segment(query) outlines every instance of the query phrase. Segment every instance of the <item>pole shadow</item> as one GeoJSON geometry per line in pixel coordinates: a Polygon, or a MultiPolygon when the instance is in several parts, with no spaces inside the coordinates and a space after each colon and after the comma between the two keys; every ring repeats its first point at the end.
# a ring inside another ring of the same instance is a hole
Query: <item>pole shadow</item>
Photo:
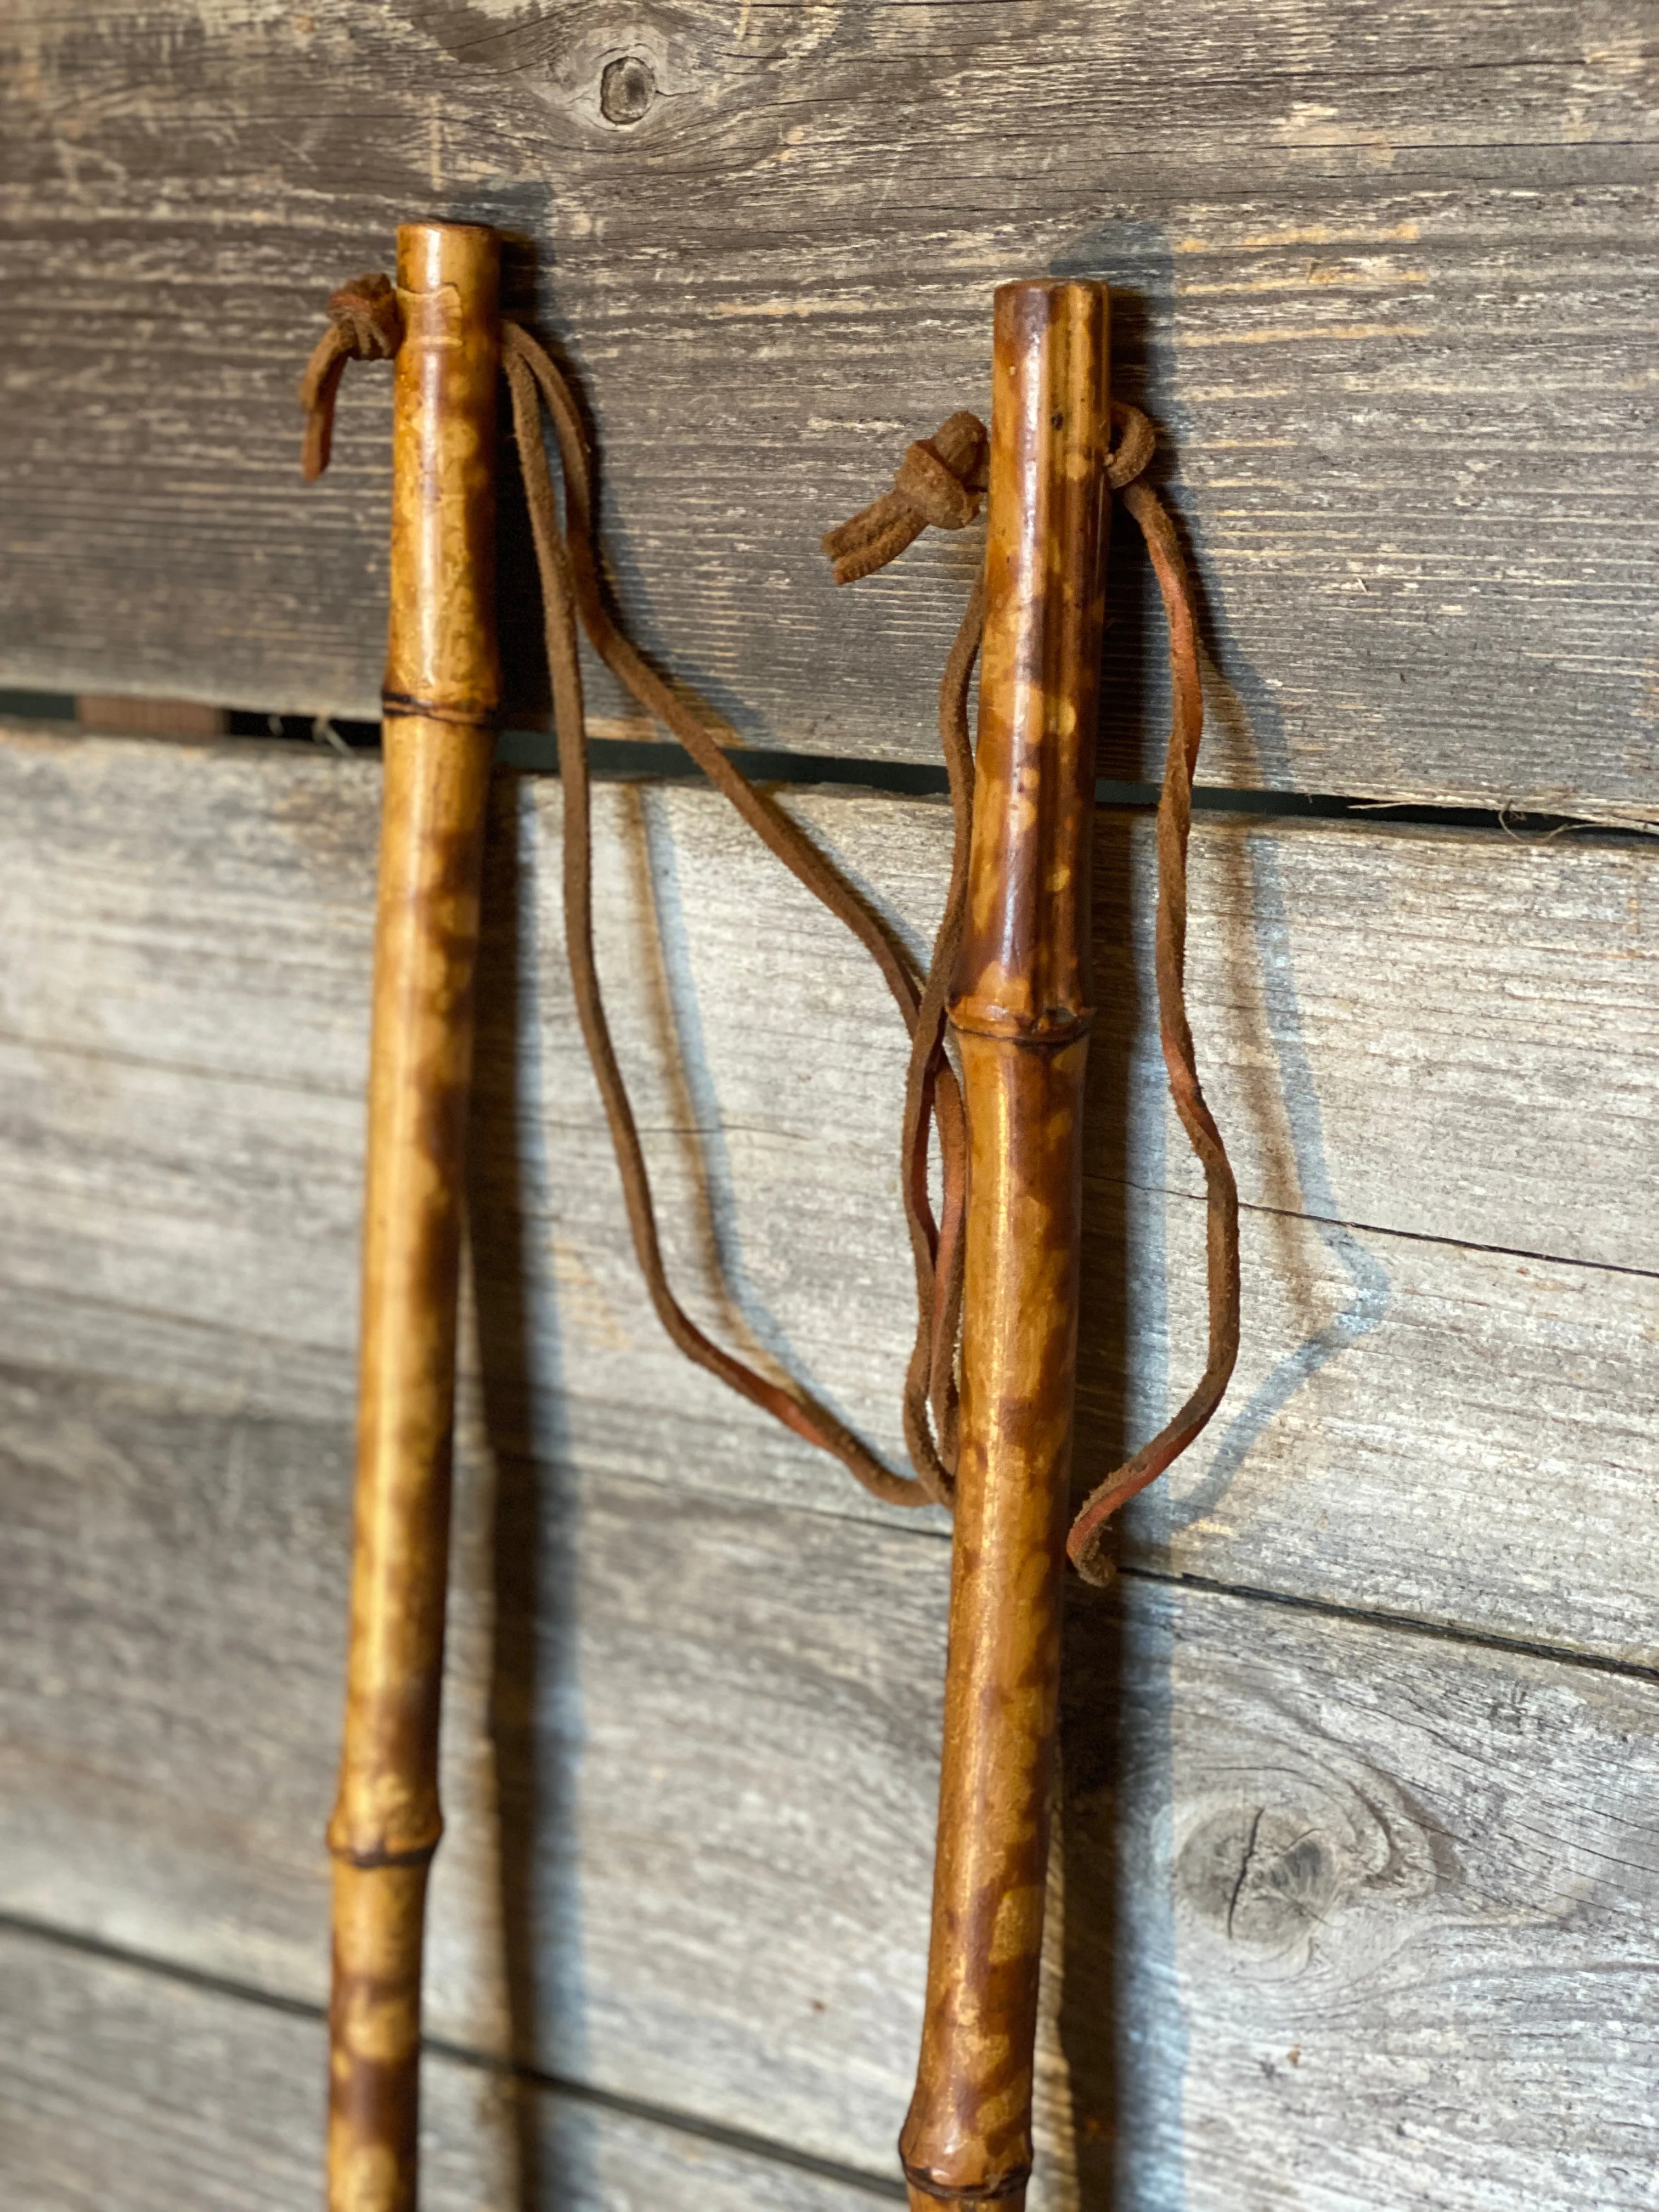
{"type": "MultiPolygon", "coordinates": [[[[1180,2212],[1184,2201],[1181,2113],[1188,2043],[1177,1987],[1171,1893],[1160,1875],[1173,1809],[1170,1650],[1157,1601],[1140,1586],[1097,1591],[1069,1578],[1063,1655],[1058,1880],[1062,1921],[1056,2027],[1069,2103],[1068,2133],[1049,2197],[1066,2212],[1180,2212]]],[[[1156,1011],[1143,990],[1138,947],[1151,928],[1150,825],[1143,813],[1103,811],[1096,821],[1091,915],[1096,1022],[1091,1046],[1086,1113],[1074,1495],[1078,1503],[1165,1418],[1167,1360],[1149,1371],[1147,1348],[1164,1346],[1163,1098],[1149,1102],[1135,1066],[1156,1011]]],[[[1160,604],[1137,530],[1117,513],[1109,548],[1097,773],[1128,785],[1155,781],[1170,703],[1160,604]]],[[[1103,266],[1105,240],[1091,239],[1056,261],[1055,274],[1100,276],[1110,283],[1114,397],[1153,407],[1153,337],[1173,283],[1168,246],[1158,225],[1121,222],[1109,232],[1110,266],[1103,266]]]]}
{"type": "Polygon", "coordinates": [[[535,922],[534,818],[527,780],[498,773],[491,795],[477,987],[477,1041],[469,1151],[469,1237],[476,1298],[483,1429],[494,1475],[494,1630],[489,1709],[497,1808],[499,1905],[507,2024],[516,2212],[552,2212],[560,2203],[599,2202],[590,2113],[580,2104],[546,2094],[546,2079],[584,2077],[586,2005],[582,1954],[577,1820],[582,1705],[579,1637],[580,1503],[560,1442],[558,1338],[545,1267],[536,1265],[537,1223],[546,1219],[549,1172],[543,1149],[535,922]]]}
{"type": "MultiPolygon", "coordinates": [[[[1074,2212],[1179,2212],[1182,2203],[1182,2103],[1187,2039],[1176,1978],[1176,1942],[1169,1887],[1161,1877],[1173,1797],[1170,1652],[1156,1595],[1138,1583],[1098,1591],[1068,1578],[1060,1713],[1060,1897],[1062,1929],[1056,2027],[1069,2103],[1069,2130],[1051,2201],[1074,2212]]],[[[1145,929],[1146,821],[1129,812],[1103,812],[1097,819],[1093,884],[1096,1026],[1091,1042],[1085,1134],[1075,1491],[1077,1503],[1161,1421],[1168,1383],[1164,1361],[1148,1371],[1146,1347],[1163,1345],[1163,1119],[1136,1096],[1137,1039],[1148,1014],[1139,979],[1135,939],[1145,929]]]]}
{"type": "MultiPolygon", "coordinates": [[[[1182,2105],[1188,2042],[1180,1991],[1170,1876],[1174,1801],[1173,1671],[1176,1602],[1170,1593],[1136,1577],[1111,1599],[1072,1592],[1062,1708],[1064,1975],[1058,2027],[1072,2094],[1076,2212],[1180,2212],[1185,2202],[1182,2105]]],[[[1165,1419],[1170,1380],[1164,1293],[1165,1165],[1162,1089],[1135,1082],[1132,1062],[1154,1036],[1156,1010],[1135,972],[1151,973],[1152,875],[1145,855],[1138,891],[1130,836],[1106,817],[1097,851],[1095,947],[1100,971],[1085,1155],[1085,1271],[1079,1363],[1077,1490],[1082,1496],[1165,1419]]],[[[1177,1504],[1163,1481],[1136,1499],[1126,1516],[1138,1552],[1164,1560],[1182,1527],[1215,1509],[1257,1438],[1295,1393],[1384,1317],[1391,1291],[1383,1264],[1339,1218],[1297,995],[1279,840],[1261,835],[1239,841],[1254,961],[1278,1079],[1251,1094],[1267,1175],[1340,1264],[1351,1288],[1343,1310],[1280,1359],[1242,1406],[1227,1407],[1204,1480],[1177,1504]]],[[[1166,501],[1184,545],[1206,665],[1206,747],[1232,781],[1259,788],[1291,788],[1289,750],[1276,698],[1242,652],[1208,576],[1202,528],[1170,464],[1191,426],[1175,379],[1173,255],[1160,225],[1126,221],[1082,240],[1055,261],[1055,274],[1097,276],[1112,287],[1114,396],[1146,407],[1161,434],[1154,473],[1176,478],[1166,501]]],[[[1143,785],[1161,777],[1170,703],[1162,611],[1137,532],[1118,527],[1111,547],[1098,764],[1103,776],[1143,785]]]]}

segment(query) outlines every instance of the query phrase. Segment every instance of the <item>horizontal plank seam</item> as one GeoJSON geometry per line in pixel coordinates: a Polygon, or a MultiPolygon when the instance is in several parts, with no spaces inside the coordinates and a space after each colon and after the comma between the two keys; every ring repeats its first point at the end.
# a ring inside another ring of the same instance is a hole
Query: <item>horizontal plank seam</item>
{"type": "MultiPolygon", "coordinates": [[[[1659,1269],[1651,1269],[1581,1255],[1545,1252],[1527,1248],[1497,1246],[1468,1239],[1444,1237],[1343,1217],[1307,1213],[1241,1200],[1242,1209],[1251,1213],[1343,1227],[1361,1234],[1374,1234],[1434,1246],[1534,1261],[1543,1264],[1578,1267],[1619,1275],[1650,1279],[1659,1279],[1659,1269]]],[[[1187,1191],[1178,1194],[1201,1203],[1198,1195],[1187,1191]]]]}
{"type": "MultiPolygon", "coordinates": [[[[514,2063],[473,2047],[422,2035],[422,2051],[661,2128],[849,2187],[884,2201],[904,2202],[903,2185],[887,2178],[687,2112],[514,2063]]],[[[0,1911],[0,1932],[148,1974],[158,1979],[318,2025],[326,2022],[327,2007],[23,1915],[0,1911]]]]}
{"type": "MultiPolygon", "coordinates": [[[[1641,801],[1594,802],[1610,810],[1596,816],[1478,805],[1467,798],[1421,796],[1385,799],[1297,788],[1197,784],[1192,792],[1194,812],[1209,817],[1232,815],[1322,829],[1371,828],[1407,833],[1426,830],[1528,847],[1551,843],[1559,837],[1638,850],[1659,846],[1659,823],[1640,819],[1641,801]]],[[[734,748],[750,778],[788,790],[831,786],[914,800],[944,799],[948,791],[943,765],[875,755],[812,754],[747,744],[734,748]]],[[[162,732],[80,732],[33,717],[13,719],[0,713],[0,743],[12,735],[167,745],[221,758],[341,759],[323,752],[310,739],[228,737],[205,742],[162,732]]],[[[651,739],[594,739],[594,780],[638,784],[701,782],[702,773],[678,746],[651,739]],[[606,750],[633,757],[606,763],[606,750]]],[[[1098,779],[1096,801],[1103,811],[1136,816],[1156,811],[1157,787],[1098,779]]],[[[502,731],[501,738],[545,739],[550,749],[547,764],[498,760],[501,773],[557,780],[549,732],[514,728],[502,731]]],[[[379,746],[363,746],[347,760],[347,765],[379,763],[379,746]]]]}
{"type": "MultiPolygon", "coordinates": [[[[1145,1580],[1300,1608],[1334,1620],[1347,1620],[1426,1635],[1439,1640],[1472,1644],[1658,1683],[1659,1668],[1470,1627],[1464,1628],[1378,1608],[1347,1606],[1305,1595],[1123,1563],[1120,1571],[1145,1580]]],[[[828,1484],[821,1497],[775,1500],[779,1511],[801,1511],[930,1541],[949,1543],[951,1529],[929,1516],[848,1511],[828,1484]]],[[[580,1475],[592,1472],[584,1463],[551,1450],[539,1455],[510,1447],[495,1447],[493,1456],[501,1463],[580,1475]]],[[[0,1373],[20,1376],[73,1374],[118,1385],[133,1378],[122,1376],[101,1377],[81,1366],[59,1369],[34,1360],[0,1362],[0,1373]]],[[[623,1476],[601,1470],[597,1479],[636,1481],[679,1496],[684,1486],[646,1468],[630,1468],[623,1476]]],[[[110,1301],[48,1291],[45,1298],[102,1311],[149,1312],[110,1301]]],[[[210,1338],[233,1334],[252,1342],[279,1344],[286,1340],[253,1336],[247,1331],[226,1332],[208,1322],[189,1316],[174,1323],[210,1338]]],[[[729,1503],[740,1494],[710,1486],[696,1493],[729,1503]]],[[[274,1421],[284,1418],[277,1408],[239,1416],[274,1421]]],[[[339,1425],[336,1416],[306,1416],[318,1426],[339,1425]]],[[[344,1365],[348,1355],[330,1351],[328,1355],[344,1365]]]]}
{"type": "Polygon", "coordinates": [[[904,2185],[890,2178],[675,2108],[665,2107],[434,2039],[422,2038],[422,2047],[455,2061],[623,2116],[640,2119],[690,2137],[857,2190],[882,2201],[905,2203],[904,2185]]]}
{"type": "Polygon", "coordinates": [[[1659,1666],[1557,1646],[1492,1631],[1462,1627],[1379,1608],[1346,1605],[1304,1594],[1280,1591],[1126,1561],[1119,1563],[1124,1577],[1172,1588],[1189,1589],[1208,1595],[1267,1604],[1334,1621],[1353,1623],[1402,1632],[1443,1644],[1476,1647],[1659,1686],[1659,1666]]]}
{"type": "MultiPolygon", "coordinates": [[[[1120,1559],[1119,1572],[1126,1577],[1246,1601],[1259,1601],[1331,1620],[1415,1634],[1442,1643],[1487,1649],[1659,1686],[1659,1662],[1651,1665],[1485,1630],[1291,1592],[1244,1584],[1120,1559]]],[[[849,1514],[827,1493],[823,1502],[803,1498],[777,1499],[773,1509],[780,1512],[810,1512],[902,1539],[950,1544],[952,1527],[931,1513],[924,1516],[895,1509],[890,1516],[849,1514]]],[[[495,1454],[498,1461],[519,1468],[542,1468],[580,1474],[585,1471],[579,1462],[502,1447],[495,1454]]],[[[635,1468],[611,1479],[642,1484],[680,1496],[688,1495],[680,1483],[646,1468],[635,1468]]],[[[736,1494],[702,1487],[691,1495],[730,1502],[736,1494]]]]}
{"type": "MultiPolygon", "coordinates": [[[[1303,1609],[1326,1618],[1387,1627],[1658,1683],[1659,1668],[1470,1627],[1464,1628],[1383,1609],[1345,1606],[1333,1601],[1122,1562],[1120,1571],[1139,1579],[1303,1609]]],[[[952,1536],[949,1524],[894,1510],[852,1512],[836,1498],[833,1484],[827,1484],[821,1497],[775,1500],[777,1511],[805,1512],[906,1537],[947,1544],[952,1536]]],[[[582,1476],[593,1471],[583,1462],[554,1450],[539,1455],[509,1447],[495,1447],[493,1455],[499,1462],[582,1476]]],[[[57,1368],[34,1360],[0,1362],[0,1374],[21,1376],[77,1375],[119,1386],[134,1379],[125,1376],[103,1376],[82,1366],[57,1368]]],[[[596,1479],[631,1480],[680,1496],[688,1494],[681,1483],[643,1468],[631,1468],[622,1476],[601,1468],[596,1479]]],[[[40,1294],[44,1298],[99,1310],[148,1314],[148,1309],[125,1307],[118,1302],[52,1291],[40,1294]]],[[[209,1337],[234,1334],[259,1344],[287,1341],[222,1330],[209,1322],[188,1316],[174,1322],[209,1337]]],[[[693,1494],[728,1504],[746,1502],[740,1493],[701,1485],[693,1494]]],[[[237,1417],[275,1421],[285,1418],[276,1407],[237,1417]]],[[[305,1416],[316,1426],[340,1425],[343,1416],[305,1416]]],[[[312,1346],[345,1364],[349,1355],[312,1346]]]]}
{"type": "MultiPolygon", "coordinates": [[[[313,1085],[285,1076],[251,1073],[68,1043],[0,1028],[0,1045],[94,1065],[111,1064],[188,1077],[203,1082],[356,1103],[361,1090],[313,1085]]],[[[1444,1249],[1480,1252],[1649,1279],[1659,1279],[1659,1270],[1571,1253],[1497,1245],[1467,1237],[1446,1237],[1356,1218],[1276,1206],[1240,1197],[1241,1210],[1259,1216],[1346,1228],[1353,1232],[1395,1237],[1444,1249]]],[[[640,1133],[646,1139],[707,1140],[749,1134],[782,1144],[819,1145],[819,1138],[741,1121],[723,1121],[711,1127],[696,1122],[640,1123],[640,1133]]],[[[1101,1189],[1119,1188],[1194,1203],[1204,1203],[1201,1194],[1175,1186],[1085,1171],[1085,1182],[1101,1189]]],[[[537,1119],[534,1125],[541,1136],[593,1135],[597,1124],[549,1116],[537,1119]]],[[[0,1176],[0,1183],[33,1184],[33,1178],[0,1176]]],[[[119,1301],[95,1301],[127,1311],[119,1301]]]]}
{"type": "MultiPolygon", "coordinates": [[[[766,1499],[765,1510],[806,1513],[891,1534],[950,1544],[953,1528],[939,1508],[871,1505],[866,1494],[850,1486],[831,1467],[825,1471],[823,1489],[818,1497],[766,1499]]],[[[675,1477],[659,1474],[649,1468],[629,1466],[624,1473],[594,1468],[592,1460],[562,1455],[556,1449],[537,1454],[508,1445],[491,1448],[496,1462],[517,1468],[540,1469],[581,1478],[645,1484],[683,1499],[703,1499],[714,1504],[753,1511],[757,1504],[752,1493],[703,1482],[690,1488],[675,1477]]],[[[809,1459],[807,1464],[816,1474],[818,1468],[809,1459]]]]}
{"type": "MultiPolygon", "coordinates": [[[[1575,1255],[1490,1244],[1467,1238],[1440,1236],[1347,1217],[1308,1212],[1241,1199],[1240,1212],[1259,1216],[1344,1228],[1358,1234],[1402,1239],[1445,1249],[1462,1250],[1534,1261],[1545,1265],[1578,1267],[1641,1279],[1659,1279],[1659,1270],[1575,1255]]],[[[1128,1179],[1085,1174],[1085,1185],[1104,1189],[1121,1188],[1179,1200],[1197,1206],[1207,1203],[1202,1193],[1128,1179]]]]}
{"type": "MultiPolygon", "coordinates": [[[[1194,814],[1207,817],[1234,815],[1300,825],[1449,831],[1523,845],[1551,843],[1561,836],[1650,846],[1659,841],[1659,822],[1642,802],[1589,801],[1607,811],[1565,813],[1534,804],[1484,805],[1472,797],[1405,796],[1384,799],[1300,787],[1197,783],[1192,787],[1194,814]]],[[[943,764],[856,754],[812,753],[746,744],[735,748],[750,778],[785,790],[833,787],[912,800],[941,800],[948,797],[948,778],[943,764]]],[[[702,773],[679,746],[653,739],[592,739],[594,781],[696,786],[702,773]]],[[[496,764],[502,772],[556,781],[559,770],[551,732],[516,728],[501,732],[517,756],[499,755],[496,764]]],[[[1094,799],[1099,811],[1133,817],[1156,813],[1160,789],[1155,784],[1097,776],[1094,799]]],[[[362,748],[366,758],[379,758],[377,745],[362,748]]]]}

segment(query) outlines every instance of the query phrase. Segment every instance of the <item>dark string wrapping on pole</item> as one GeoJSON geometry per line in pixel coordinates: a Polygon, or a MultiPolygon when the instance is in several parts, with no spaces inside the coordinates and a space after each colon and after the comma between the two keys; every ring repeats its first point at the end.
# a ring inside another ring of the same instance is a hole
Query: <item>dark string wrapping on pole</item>
{"type": "MultiPolygon", "coordinates": [[[[960,1089],[945,1045],[948,998],[965,909],[974,775],[968,701],[983,623],[983,585],[975,584],[940,684],[939,724],[953,807],[953,853],[945,908],[925,978],[896,934],[869,908],[778,803],[738,771],[721,740],[739,744],[730,726],[695,716],[621,633],[609,613],[594,544],[591,454],[580,410],[562,371],[526,329],[504,322],[501,348],[538,563],[564,801],[563,879],[568,951],[578,1014],[612,1137],[634,1246],[656,1314],[685,1355],[846,1467],[873,1495],[895,1504],[951,1504],[956,1454],[966,1138],[960,1089]],[[890,1470],[842,1424],[801,1390],[773,1382],[714,1343],[683,1310],[666,1277],[642,1146],[605,1018],[593,950],[589,757],[578,629],[619,682],[682,745],[773,853],[863,943],[881,971],[912,1036],[903,1116],[902,1189],[915,1271],[918,1324],[903,1388],[904,1433],[915,1474],[890,1470]],[[543,430],[543,408],[552,422],[565,492],[562,527],[543,430]],[[939,1144],[940,1203],[936,1215],[928,1185],[933,1142],[939,1144]]],[[[1156,447],[1152,426],[1139,410],[1115,404],[1108,479],[1142,530],[1169,623],[1174,714],[1158,813],[1156,965],[1161,1041],[1175,1107],[1206,1176],[1210,1346],[1203,1376],[1172,1421],[1090,1494],[1070,1533],[1067,1551],[1085,1579],[1103,1583],[1114,1571],[1104,1542],[1110,1516],[1161,1473],[1200,1432],[1221,1400],[1236,1361],[1240,1331],[1237,1187],[1218,1131],[1201,1094],[1184,994],[1188,841],[1203,711],[1192,601],[1178,540],[1165,508],[1140,477],[1156,447]]],[[[823,539],[838,584],[855,580],[894,560],[927,528],[961,529],[977,518],[986,484],[987,431],[973,414],[962,411],[908,450],[890,491],[823,539]]],[[[391,357],[403,337],[395,290],[383,276],[341,288],[300,389],[307,419],[303,471],[313,478],[328,465],[335,401],[347,361],[391,357]]]]}

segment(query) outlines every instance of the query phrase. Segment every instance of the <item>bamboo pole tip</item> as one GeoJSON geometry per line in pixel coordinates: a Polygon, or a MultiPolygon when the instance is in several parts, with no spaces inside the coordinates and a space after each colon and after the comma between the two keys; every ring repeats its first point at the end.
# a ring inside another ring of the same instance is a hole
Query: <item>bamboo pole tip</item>
{"type": "Polygon", "coordinates": [[[994,349],[999,363],[1007,363],[1021,356],[1042,352],[1057,343],[1066,349],[1080,347],[1103,362],[1109,345],[1109,292],[1105,283],[1091,279],[1033,278],[1012,282],[998,286],[994,293],[994,349]]]}
{"type": "Polygon", "coordinates": [[[993,301],[999,322],[1012,315],[1043,323],[1070,317],[1091,318],[1108,313],[1109,289],[1103,281],[1083,278],[1036,277],[1008,281],[996,287],[993,301]]]}
{"type": "Polygon", "coordinates": [[[465,297],[485,292],[493,298],[498,282],[501,241],[500,234],[491,227],[438,219],[425,219],[400,225],[398,233],[398,265],[399,283],[410,291],[434,291],[446,285],[453,285],[465,297]]]}

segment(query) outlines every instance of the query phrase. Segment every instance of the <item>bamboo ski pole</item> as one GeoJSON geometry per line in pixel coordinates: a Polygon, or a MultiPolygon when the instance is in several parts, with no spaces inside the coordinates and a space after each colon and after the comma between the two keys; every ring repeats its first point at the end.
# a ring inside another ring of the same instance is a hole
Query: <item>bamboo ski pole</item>
{"type": "Polygon", "coordinates": [[[328,2185],[330,2212],[411,2212],[416,2203],[421,1970],[427,1873],[441,1832],[436,1770],[447,1570],[464,1133],[470,1077],[482,842],[499,684],[494,612],[494,467],[499,338],[499,238],[487,228],[420,222],[398,231],[389,645],[384,702],[385,780],[374,959],[354,1554],[344,1738],[337,1804],[327,1832],[334,1873],[328,2185]]]}
{"type": "Polygon", "coordinates": [[[1083,1088],[1088,1034],[1089,875],[1109,430],[1107,295],[1097,283],[1034,282],[1002,286],[995,299],[984,636],[967,914],[950,1009],[962,1070],[969,1146],[959,1448],[941,1787],[927,1992],[918,2081],[900,2143],[914,2212],[991,2203],[1019,2212],[1030,2166],[1033,2061],[1054,1761],[1077,1325],[1083,1088]]]}
{"type": "Polygon", "coordinates": [[[605,607],[592,538],[592,463],[575,398],[553,358],[497,312],[499,240],[487,229],[423,222],[400,230],[398,288],[373,275],[337,290],[301,386],[308,477],[327,466],[335,398],[348,359],[395,358],[394,500],[381,872],[376,941],[356,1532],[345,1738],[330,1844],[336,1859],[329,2153],[331,2212],[414,2212],[421,1956],[427,1871],[441,1833],[437,1767],[464,1136],[483,818],[499,683],[492,614],[495,368],[506,360],[539,574],[565,782],[567,940],[585,1037],[611,1127],[636,1253],[659,1316],[684,1351],[896,1503],[954,1497],[957,1513],[932,1939],[919,2079],[900,2143],[914,2212],[992,2204],[1022,2212],[1030,2166],[1033,2063],[1053,1772],[1076,1341],[1094,740],[1109,486],[1117,486],[1144,535],[1169,616],[1175,714],[1158,822],[1158,1022],[1175,1106],[1204,1165],[1209,1202],[1210,1352],[1200,1382],[1168,1425],[1092,1492],[1068,1540],[1081,1573],[1101,1581],[1109,1516],[1164,1469],[1212,1417],[1238,1347],[1237,1197],[1223,1144],[1200,1092],[1183,999],[1187,833],[1203,713],[1192,606],[1176,532],[1142,474],[1156,443],[1144,416],[1109,404],[1107,293],[1093,283],[1012,283],[996,294],[991,434],[963,413],[908,449],[892,488],[823,540],[842,582],[884,567],[928,526],[965,527],[989,481],[986,569],[945,670],[940,716],[958,819],[951,894],[925,988],[879,922],[628,644],[605,607]],[[579,624],[621,683],[677,737],[776,855],[875,955],[915,1032],[905,1157],[921,1319],[905,1407],[916,1476],[896,1476],[811,1401],[757,1375],[702,1334],[674,1298],[658,1244],[648,1178],[593,969],[579,624]],[[984,609],[977,780],[968,762],[966,699],[984,609]],[[921,1133],[932,1115],[941,1150],[945,1213],[932,1220],[921,1133]],[[562,525],[544,441],[543,408],[555,429],[566,492],[562,525]],[[939,1046],[947,1000],[962,1084],[939,1046]],[[958,1310],[960,1407],[951,1384],[958,1310]]]}

